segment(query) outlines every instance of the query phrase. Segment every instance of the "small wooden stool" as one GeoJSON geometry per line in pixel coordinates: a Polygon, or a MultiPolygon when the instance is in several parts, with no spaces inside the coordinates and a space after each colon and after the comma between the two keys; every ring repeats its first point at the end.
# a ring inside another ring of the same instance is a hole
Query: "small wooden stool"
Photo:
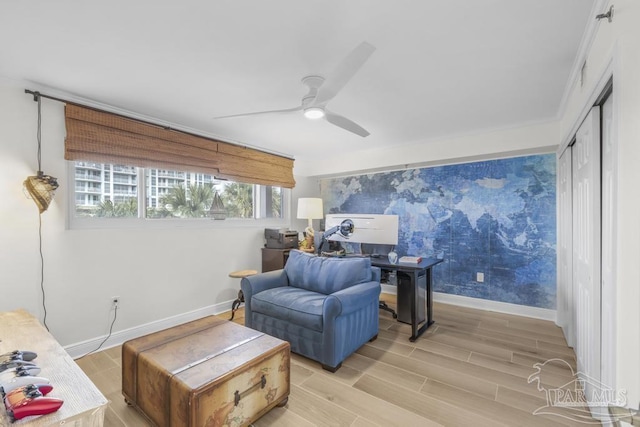
{"type": "MultiPolygon", "coordinates": [[[[229,273],[229,277],[242,279],[242,278],[250,276],[257,274],[257,270],[251,270],[248,269],[236,271],[229,273]]],[[[241,288],[238,293],[238,298],[232,302],[232,314],[229,320],[233,320],[235,313],[235,311],[239,308],[240,304],[244,302],[244,296],[241,288]]]]}

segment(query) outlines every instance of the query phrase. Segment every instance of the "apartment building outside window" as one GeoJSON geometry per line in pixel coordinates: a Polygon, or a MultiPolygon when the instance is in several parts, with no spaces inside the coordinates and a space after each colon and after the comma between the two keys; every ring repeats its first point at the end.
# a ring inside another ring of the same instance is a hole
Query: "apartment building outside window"
{"type": "Polygon", "coordinates": [[[152,220],[167,219],[179,220],[184,219],[209,218],[209,210],[216,192],[223,201],[229,219],[283,218],[283,198],[286,192],[279,187],[240,183],[218,179],[211,175],[194,172],[187,172],[87,162],[73,162],[75,183],[72,187],[75,193],[75,218],[127,218],[152,220]]]}

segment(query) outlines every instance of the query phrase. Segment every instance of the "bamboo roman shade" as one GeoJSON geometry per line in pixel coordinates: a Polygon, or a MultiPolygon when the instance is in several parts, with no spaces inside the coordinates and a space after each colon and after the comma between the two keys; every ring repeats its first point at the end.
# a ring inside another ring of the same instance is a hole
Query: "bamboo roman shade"
{"type": "Polygon", "coordinates": [[[117,115],[68,103],[65,108],[65,118],[67,134],[65,144],[65,159],[76,161],[88,161],[144,167],[161,168],[182,171],[207,173],[220,178],[241,182],[292,188],[296,184],[293,175],[293,160],[257,150],[169,129],[117,115]]]}

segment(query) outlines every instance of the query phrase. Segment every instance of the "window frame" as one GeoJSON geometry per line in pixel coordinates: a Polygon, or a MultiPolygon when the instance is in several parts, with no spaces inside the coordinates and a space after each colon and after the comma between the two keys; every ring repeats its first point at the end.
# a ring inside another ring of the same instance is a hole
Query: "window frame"
{"type": "MultiPolygon", "coordinates": [[[[288,226],[290,220],[291,204],[291,189],[281,187],[282,205],[282,218],[269,217],[263,218],[227,218],[223,220],[215,220],[211,218],[146,218],[146,170],[151,168],[137,168],[138,186],[138,217],[130,218],[76,217],[76,193],[75,160],[67,161],[67,184],[65,188],[68,192],[67,203],[66,228],[70,230],[87,229],[173,229],[177,228],[190,229],[213,228],[280,228],[288,226]]],[[[261,195],[265,193],[259,189],[267,186],[259,184],[254,184],[254,207],[261,203],[261,195]]]]}

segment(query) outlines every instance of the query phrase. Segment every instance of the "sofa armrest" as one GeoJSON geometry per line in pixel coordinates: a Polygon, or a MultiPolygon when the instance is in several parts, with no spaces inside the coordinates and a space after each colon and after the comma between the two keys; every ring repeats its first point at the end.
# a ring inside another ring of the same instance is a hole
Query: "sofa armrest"
{"type": "Polygon", "coordinates": [[[334,317],[351,313],[374,301],[378,302],[381,289],[380,282],[371,281],[369,282],[361,283],[331,294],[326,300],[324,310],[324,315],[334,317]]]}
{"type": "Polygon", "coordinates": [[[372,272],[372,276],[371,280],[373,281],[377,281],[379,284],[381,281],[381,270],[379,267],[373,266],[371,268],[372,272]]]}
{"type": "Polygon", "coordinates": [[[241,280],[241,287],[245,296],[245,300],[249,299],[249,295],[253,295],[268,289],[289,285],[287,276],[284,270],[280,269],[281,270],[276,270],[245,277],[241,280]]]}
{"type": "Polygon", "coordinates": [[[252,326],[252,311],[251,302],[252,296],[265,290],[289,285],[288,277],[283,269],[281,269],[244,277],[241,281],[241,287],[245,302],[245,326],[250,327],[252,326]]]}

